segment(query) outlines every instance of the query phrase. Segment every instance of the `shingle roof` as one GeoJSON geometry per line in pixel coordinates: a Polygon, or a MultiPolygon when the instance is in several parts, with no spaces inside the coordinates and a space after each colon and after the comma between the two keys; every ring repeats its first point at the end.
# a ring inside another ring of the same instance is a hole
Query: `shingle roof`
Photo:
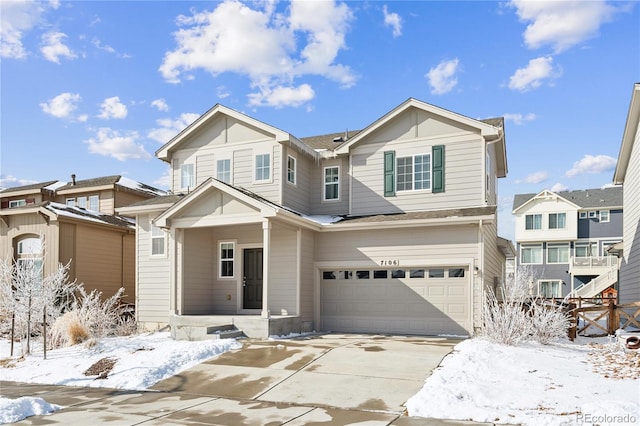
{"type": "Polygon", "coordinates": [[[44,188],[57,182],[58,181],[54,180],[50,181],[32,184],[14,187],[4,189],[0,191],[0,194],[3,195],[14,192],[29,190],[41,190],[44,188]]]}
{"type": "Polygon", "coordinates": [[[76,181],[75,184],[73,182],[69,182],[65,185],[59,188],[58,187],[58,191],[63,191],[68,189],[89,187],[110,185],[114,185],[120,180],[121,176],[119,175],[113,175],[111,176],[107,176],[76,181]]]}
{"type": "MultiPolygon", "coordinates": [[[[562,191],[555,193],[559,196],[577,205],[582,208],[610,208],[623,206],[623,191],[621,186],[615,186],[613,187],[568,191],[562,191]]],[[[517,209],[538,194],[533,193],[529,194],[516,194],[514,197],[513,210],[517,209]]]]}
{"type": "Polygon", "coordinates": [[[361,131],[359,130],[353,130],[351,131],[341,132],[322,135],[301,138],[300,140],[312,148],[318,150],[333,150],[340,146],[340,145],[353,137],[361,131]],[[347,137],[345,140],[345,133],[347,137]]]}
{"type": "Polygon", "coordinates": [[[76,207],[67,206],[63,204],[51,202],[45,205],[45,208],[59,215],[64,216],[71,217],[82,220],[112,225],[125,228],[134,228],[134,222],[130,219],[120,216],[104,214],[99,212],[91,211],[76,207]]]}
{"type": "Polygon", "coordinates": [[[172,194],[170,195],[160,196],[143,200],[129,205],[126,207],[131,207],[152,205],[169,204],[173,204],[181,200],[185,196],[182,194],[172,194]]]}
{"type": "Polygon", "coordinates": [[[495,214],[496,210],[496,206],[487,206],[485,207],[441,210],[435,211],[420,211],[403,213],[389,214],[383,214],[367,216],[351,217],[344,217],[340,223],[357,223],[380,222],[386,222],[407,220],[436,219],[463,217],[468,217],[483,216],[495,214]]]}

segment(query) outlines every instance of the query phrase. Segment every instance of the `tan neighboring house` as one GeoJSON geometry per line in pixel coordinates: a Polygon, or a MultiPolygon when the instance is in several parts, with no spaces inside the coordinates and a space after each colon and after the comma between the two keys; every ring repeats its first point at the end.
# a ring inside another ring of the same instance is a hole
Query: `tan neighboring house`
{"type": "Polygon", "coordinates": [[[470,335],[480,324],[480,305],[485,288],[505,280],[505,256],[513,257],[513,244],[497,237],[497,179],[508,174],[503,119],[475,120],[411,98],[360,131],[301,138],[218,104],[159,149],[155,155],[171,166],[172,194],[118,209],[121,214],[135,215],[137,232],[136,313],[140,326],[152,329],[170,324],[174,338],[199,339],[233,326],[253,338],[307,331],[470,335]]]}
{"type": "Polygon", "coordinates": [[[18,260],[22,258],[35,256],[43,259],[43,273],[47,275],[55,271],[60,263],[65,264],[71,261],[69,278],[81,282],[88,291],[98,289],[107,297],[112,295],[121,287],[125,288],[125,301],[133,303],[135,299],[135,225],[133,219],[115,214],[116,208],[160,195],[164,192],[121,176],[110,176],[77,181],[72,174],[72,182],[51,181],[35,184],[9,188],[0,191],[0,258],[18,260]],[[39,245],[40,237],[44,237],[44,248],[39,245]]]}
{"type": "Polygon", "coordinates": [[[613,179],[614,184],[623,184],[624,203],[623,226],[623,247],[619,278],[618,298],[621,304],[635,302],[640,300],[640,83],[636,83],[633,88],[631,100],[617,163],[613,179]]]}

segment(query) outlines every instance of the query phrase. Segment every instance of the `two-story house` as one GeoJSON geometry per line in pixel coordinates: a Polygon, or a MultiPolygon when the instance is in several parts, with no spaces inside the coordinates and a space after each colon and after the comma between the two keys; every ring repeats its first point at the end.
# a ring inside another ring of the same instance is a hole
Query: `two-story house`
{"type": "Polygon", "coordinates": [[[593,297],[617,282],[618,257],[609,255],[607,250],[614,244],[622,241],[623,196],[621,187],[607,187],[609,188],[554,192],[545,190],[537,194],[516,194],[513,203],[513,213],[515,217],[515,235],[518,254],[516,266],[529,268],[529,272],[535,281],[533,292],[544,297],[564,297],[570,294],[574,296],[593,297]]]}
{"type": "Polygon", "coordinates": [[[157,157],[171,166],[173,194],[118,209],[123,214],[137,216],[137,319],[140,326],[152,329],[170,324],[175,338],[200,339],[217,330],[216,326],[234,325],[253,338],[312,330],[356,332],[469,335],[480,323],[480,306],[485,286],[494,286],[504,279],[505,252],[511,244],[496,236],[496,179],[507,175],[507,163],[503,119],[475,120],[411,98],[360,131],[301,138],[218,104],[155,152],[157,157]]]}
{"type": "Polygon", "coordinates": [[[628,303],[640,301],[640,83],[635,83],[633,89],[629,109],[613,180],[615,184],[622,184],[624,195],[624,216],[623,247],[619,278],[619,303],[628,303]]]}
{"type": "Polygon", "coordinates": [[[135,299],[135,227],[133,219],[117,215],[115,210],[120,207],[164,194],[165,192],[121,176],[109,176],[78,181],[73,174],[70,182],[51,181],[30,185],[8,188],[0,191],[0,258],[18,261],[26,257],[42,259],[43,274],[48,275],[57,269],[59,264],[70,263],[69,278],[82,283],[87,291],[98,289],[106,298],[112,295],[121,287],[125,288],[124,301],[133,303],[135,299]]]}

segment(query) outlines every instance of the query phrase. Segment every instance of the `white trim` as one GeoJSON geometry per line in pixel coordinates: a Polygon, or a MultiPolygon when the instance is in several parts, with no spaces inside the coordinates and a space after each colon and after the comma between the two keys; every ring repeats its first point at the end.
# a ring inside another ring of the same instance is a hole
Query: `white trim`
{"type": "Polygon", "coordinates": [[[322,185],[322,202],[339,202],[341,199],[341,177],[342,179],[341,172],[341,165],[331,165],[323,167],[322,175],[321,179],[322,185]],[[332,185],[336,183],[338,187],[337,192],[337,198],[333,198],[329,199],[326,198],[326,188],[327,182],[325,181],[326,177],[326,171],[329,169],[333,169],[338,168],[338,178],[337,182],[328,182],[332,185]]]}
{"type": "Polygon", "coordinates": [[[218,273],[217,275],[219,280],[226,280],[224,281],[232,280],[236,280],[237,276],[237,268],[236,270],[237,262],[237,240],[218,240],[217,249],[217,267],[218,273]],[[222,276],[222,264],[223,260],[227,261],[231,260],[233,262],[232,267],[232,276],[222,276]],[[222,259],[222,244],[232,244],[233,257],[230,259],[222,259]]]}
{"type": "Polygon", "coordinates": [[[540,265],[544,264],[544,253],[543,244],[541,243],[537,243],[535,244],[521,244],[519,249],[518,258],[518,264],[521,265],[540,265]],[[541,257],[541,261],[538,263],[530,262],[532,263],[526,263],[522,261],[522,252],[524,248],[538,248],[540,249],[541,257]]]}
{"type": "Polygon", "coordinates": [[[179,186],[182,191],[192,190],[196,185],[196,164],[191,162],[186,162],[180,163],[180,167],[179,186]],[[184,170],[185,166],[191,166],[192,168],[191,180],[192,185],[183,186],[184,176],[184,170]]]}
{"type": "Polygon", "coordinates": [[[571,260],[571,256],[570,243],[566,242],[567,243],[548,243],[550,242],[546,243],[546,255],[545,259],[547,264],[569,264],[571,260]],[[549,260],[549,252],[550,246],[553,248],[566,248],[567,250],[567,261],[565,262],[561,261],[557,262],[553,262],[549,260]]]}
{"type": "Polygon", "coordinates": [[[588,217],[587,211],[580,211],[579,214],[579,219],[587,219],[588,217]]]}
{"type": "MultiPolygon", "coordinates": [[[[254,315],[262,313],[262,309],[243,309],[243,292],[242,277],[244,273],[244,249],[260,248],[264,248],[262,243],[248,243],[246,244],[236,244],[237,252],[240,253],[240,257],[237,263],[237,272],[236,285],[237,289],[236,306],[236,312],[239,314],[250,314],[254,315]]],[[[263,263],[264,261],[264,250],[263,252],[263,263]]],[[[264,286],[263,291],[264,293],[264,286]]]]}
{"type": "Polygon", "coordinates": [[[611,214],[610,210],[600,210],[599,213],[599,222],[602,223],[609,223],[611,214]],[[603,212],[606,212],[606,220],[603,219],[603,212]]]}
{"type": "Polygon", "coordinates": [[[157,226],[153,223],[153,219],[149,216],[149,222],[150,226],[149,231],[150,245],[149,256],[152,258],[167,258],[167,233],[162,228],[157,226]],[[162,238],[158,235],[154,236],[153,231],[155,229],[159,230],[162,234],[163,248],[163,252],[154,254],[153,251],[153,245],[154,239],[158,239],[162,238]]]}
{"type": "Polygon", "coordinates": [[[395,182],[395,187],[394,189],[396,193],[426,192],[432,192],[433,182],[433,159],[431,153],[421,153],[409,155],[397,155],[396,151],[395,166],[394,164],[395,182]],[[415,157],[419,156],[429,156],[429,187],[427,188],[415,189],[416,181],[415,158],[415,157]],[[399,184],[398,175],[398,160],[404,158],[411,158],[412,176],[411,184],[412,188],[410,189],[398,189],[398,182],[399,184]]]}
{"type": "Polygon", "coordinates": [[[296,186],[297,186],[297,158],[291,154],[287,154],[285,173],[286,173],[286,182],[291,185],[296,186]],[[292,183],[289,179],[289,161],[290,157],[293,161],[293,181],[292,183]]]}
{"type": "Polygon", "coordinates": [[[254,184],[259,184],[272,183],[273,179],[273,156],[272,152],[254,151],[253,154],[252,180],[254,184]],[[257,157],[266,155],[269,159],[269,163],[268,176],[266,179],[256,179],[257,169],[257,157]]]}
{"type": "Polygon", "coordinates": [[[22,199],[18,200],[13,200],[9,201],[9,208],[14,208],[24,206],[26,205],[26,199],[22,199]]]}
{"type": "Polygon", "coordinates": [[[216,179],[224,182],[228,184],[233,185],[234,176],[233,169],[233,158],[231,157],[221,157],[223,158],[215,159],[215,173],[216,179]],[[222,162],[224,161],[228,161],[229,163],[229,180],[228,182],[221,179],[220,178],[218,174],[219,174],[219,168],[218,170],[219,163],[217,162],[222,162]]]}
{"type": "Polygon", "coordinates": [[[537,295],[541,297],[540,285],[541,287],[541,282],[557,282],[558,284],[558,294],[557,296],[555,295],[551,297],[562,297],[562,286],[563,280],[559,279],[538,279],[537,282],[537,295]]]}

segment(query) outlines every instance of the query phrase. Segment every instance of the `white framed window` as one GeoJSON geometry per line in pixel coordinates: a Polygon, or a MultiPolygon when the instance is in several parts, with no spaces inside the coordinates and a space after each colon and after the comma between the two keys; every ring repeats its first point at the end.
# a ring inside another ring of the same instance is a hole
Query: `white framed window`
{"type": "Polygon", "coordinates": [[[259,154],[255,156],[255,178],[254,180],[258,182],[263,181],[269,181],[271,176],[271,155],[267,153],[265,154],[259,154]]]}
{"type": "Polygon", "coordinates": [[[43,253],[43,247],[41,238],[37,237],[27,237],[17,242],[17,258],[16,260],[19,270],[18,274],[25,275],[25,279],[32,279],[41,283],[43,276],[43,261],[42,257],[43,253]]]}
{"type": "Polygon", "coordinates": [[[598,250],[598,244],[594,242],[590,243],[576,243],[574,248],[575,252],[575,257],[584,257],[597,256],[598,250]]]}
{"type": "Polygon", "coordinates": [[[540,214],[531,214],[525,216],[525,229],[528,230],[541,230],[542,228],[542,215],[540,214]]]}
{"type": "Polygon", "coordinates": [[[566,227],[566,213],[550,213],[548,217],[549,223],[549,229],[565,229],[566,227]]]}
{"type": "Polygon", "coordinates": [[[431,154],[419,154],[419,155],[404,157],[398,157],[396,160],[396,191],[427,190],[431,189],[431,154]]]}
{"type": "Polygon", "coordinates": [[[26,200],[22,199],[20,200],[13,200],[9,201],[9,208],[13,208],[23,206],[27,205],[26,204],[26,200]]]}
{"type": "Polygon", "coordinates": [[[17,253],[19,256],[28,255],[42,255],[42,240],[37,237],[27,237],[29,238],[24,238],[18,242],[17,247],[17,253]]]}
{"type": "Polygon", "coordinates": [[[602,222],[609,222],[610,220],[610,211],[608,210],[603,210],[599,212],[599,221],[602,222]]]}
{"type": "Polygon", "coordinates": [[[538,280],[538,295],[545,298],[557,298],[561,297],[561,290],[562,280],[538,280]]]}
{"type": "Polygon", "coordinates": [[[77,197],[77,201],[76,202],[78,207],[85,209],[87,208],[87,197],[85,196],[79,196],[81,197],[77,197]]]}
{"type": "Polygon", "coordinates": [[[224,241],[219,243],[219,278],[234,278],[235,252],[235,242],[231,241],[224,241]]]}
{"type": "Polygon", "coordinates": [[[66,205],[69,206],[74,207],[76,204],[75,198],[67,198],[65,202],[66,205]]]}
{"type": "Polygon", "coordinates": [[[587,219],[587,212],[585,211],[580,211],[579,214],[579,219],[587,219]]]}
{"type": "Polygon", "coordinates": [[[195,187],[195,175],[194,164],[190,163],[182,164],[181,169],[181,189],[187,189],[195,187]]]}
{"type": "Polygon", "coordinates": [[[543,254],[542,244],[536,244],[534,245],[522,245],[520,249],[520,264],[542,264],[543,257],[542,252],[543,254]]]}
{"type": "Polygon", "coordinates": [[[99,211],[99,196],[97,195],[92,195],[88,197],[88,209],[92,211],[99,211]]]}
{"type": "Polygon", "coordinates": [[[552,264],[569,264],[569,257],[570,249],[568,243],[547,243],[547,263],[552,264]]]}
{"type": "Polygon", "coordinates": [[[165,256],[166,239],[166,235],[164,231],[160,228],[155,226],[155,225],[151,224],[151,256],[165,256]]]}
{"type": "Polygon", "coordinates": [[[339,200],[340,184],[339,186],[340,175],[340,171],[339,166],[332,166],[330,167],[325,167],[323,172],[324,176],[323,200],[328,201],[335,200],[339,200]]]}
{"type": "Polygon", "coordinates": [[[296,162],[297,162],[295,157],[289,155],[287,158],[287,182],[291,184],[296,185],[296,162]]]}
{"type": "Polygon", "coordinates": [[[591,218],[596,218],[597,216],[597,212],[595,211],[589,211],[588,213],[588,217],[591,218]]]}
{"type": "Polygon", "coordinates": [[[231,159],[221,159],[216,161],[216,178],[219,180],[228,184],[232,184],[231,177],[231,159]]]}

